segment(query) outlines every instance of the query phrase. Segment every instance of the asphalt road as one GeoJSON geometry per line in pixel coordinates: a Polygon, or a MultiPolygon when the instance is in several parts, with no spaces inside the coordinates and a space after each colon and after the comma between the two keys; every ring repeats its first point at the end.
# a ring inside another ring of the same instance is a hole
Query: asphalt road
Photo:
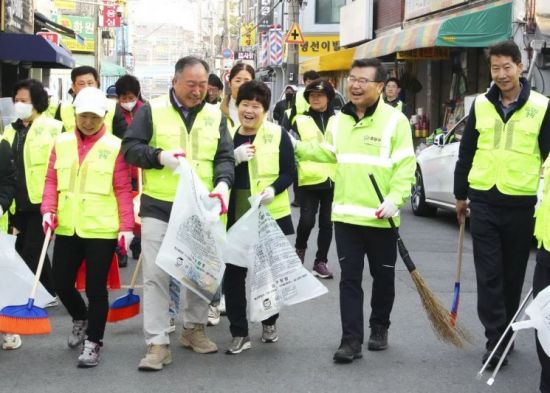
{"type": "MultiPolygon", "coordinates": [[[[253,323],[250,329],[252,349],[236,356],[225,355],[224,350],[230,339],[227,319],[223,318],[219,326],[208,328],[208,334],[221,348],[218,354],[200,355],[179,347],[177,341],[181,326],[172,336],[173,363],[158,373],[138,373],[137,364],[145,352],[141,316],[121,323],[108,325],[100,365],[93,369],[76,369],[78,351],[68,349],[65,339],[71,328],[70,318],[62,306],[48,309],[54,332],[48,336],[23,337],[23,347],[15,351],[0,351],[0,392],[106,392],[234,392],[389,392],[432,393],[507,392],[512,393],[537,392],[540,368],[536,357],[533,332],[522,331],[517,338],[516,349],[509,357],[509,364],[502,369],[492,387],[474,378],[480,368],[484,345],[483,332],[476,313],[475,276],[473,266],[471,237],[466,233],[459,318],[476,338],[476,345],[459,350],[437,341],[431,331],[409,273],[399,260],[396,275],[396,296],[389,337],[390,348],[382,352],[364,351],[364,358],[349,365],[335,365],[331,357],[338,346],[341,333],[338,302],[338,280],[340,275],[334,244],[330,250],[329,265],[335,274],[335,280],[323,280],[330,292],[319,298],[283,310],[278,324],[280,339],[276,344],[264,344],[260,342],[261,326],[253,323]]],[[[422,276],[445,305],[450,305],[453,290],[458,229],[453,214],[443,213],[430,219],[414,217],[407,206],[403,213],[402,236],[422,276]]],[[[368,320],[371,280],[367,272],[364,277],[366,319],[368,320]]],[[[531,286],[534,258],[533,249],[524,286],[524,293],[531,286]]],[[[306,266],[311,269],[316,239],[312,236],[306,266]]],[[[128,282],[135,260],[123,271],[123,282],[128,282]]],[[[123,294],[117,291],[111,294],[111,300],[123,294]]],[[[292,209],[296,225],[298,209],[292,209]]]]}

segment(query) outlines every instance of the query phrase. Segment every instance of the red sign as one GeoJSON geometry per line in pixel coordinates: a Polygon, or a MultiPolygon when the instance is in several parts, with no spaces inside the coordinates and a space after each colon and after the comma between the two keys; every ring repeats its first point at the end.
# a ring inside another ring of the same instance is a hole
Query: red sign
{"type": "Polygon", "coordinates": [[[41,36],[45,39],[55,44],[59,45],[59,34],[54,32],[37,32],[36,35],[41,36]]]}
{"type": "Polygon", "coordinates": [[[103,13],[102,12],[103,18],[103,27],[121,27],[121,19],[120,15],[117,10],[118,10],[118,5],[117,7],[116,2],[114,6],[112,1],[106,1],[104,0],[103,13]]]}

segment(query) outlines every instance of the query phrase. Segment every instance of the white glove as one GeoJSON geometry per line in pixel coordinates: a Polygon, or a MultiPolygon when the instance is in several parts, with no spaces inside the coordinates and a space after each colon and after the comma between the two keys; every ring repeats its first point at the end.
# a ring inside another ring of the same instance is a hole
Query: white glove
{"type": "Polygon", "coordinates": [[[261,199],[260,203],[263,205],[268,205],[272,202],[273,202],[275,195],[275,191],[273,187],[268,187],[262,191],[260,195],[261,195],[261,199]]]}
{"type": "Polygon", "coordinates": [[[221,208],[220,215],[226,214],[228,209],[229,189],[228,185],[224,181],[220,181],[208,196],[212,198],[216,197],[220,200],[221,208]]]}
{"type": "Polygon", "coordinates": [[[159,163],[164,166],[169,168],[170,170],[175,171],[179,165],[179,161],[178,156],[182,156],[185,157],[185,155],[181,149],[180,150],[168,151],[161,151],[158,157],[159,163]]]}
{"type": "Polygon", "coordinates": [[[0,206],[0,218],[4,213],[3,208],[0,206]]]}
{"type": "Polygon", "coordinates": [[[398,208],[395,204],[395,203],[388,199],[385,200],[380,204],[375,213],[376,217],[380,219],[384,218],[387,219],[392,217],[398,212],[398,208]]]}
{"type": "Polygon", "coordinates": [[[134,236],[132,231],[122,231],[118,233],[118,240],[119,248],[122,244],[120,243],[124,242],[124,246],[126,250],[127,253],[134,236]]]}
{"type": "Polygon", "coordinates": [[[235,149],[234,150],[235,164],[236,166],[243,162],[246,162],[253,158],[255,154],[255,147],[254,145],[249,143],[244,143],[246,144],[242,144],[235,149]]]}
{"type": "Polygon", "coordinates": [[[56,215],[50,212],[46,212],[43,216],[42,224],[44,233],[46,233],[49,227],[53,231],[56,229],[57,225],[57,219],[56,215]]]}

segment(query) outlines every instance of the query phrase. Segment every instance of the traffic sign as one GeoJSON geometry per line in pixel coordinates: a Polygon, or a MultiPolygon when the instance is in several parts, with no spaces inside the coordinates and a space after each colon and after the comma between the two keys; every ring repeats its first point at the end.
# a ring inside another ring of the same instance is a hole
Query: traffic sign
{"type": "Polygon", "coordinates": [[[285,42],[289,44],[303,44],[305,41],[304,37],[299,26],[295,21],[289,30],[289,31],[286,37],[285,42]]]}
{"type": "Polygon", "coordinates": [[[222,55],[224,59],[232,59],[234,58],[234,54],[232,50],[230,48],[226,48],[222,51],[222,55]]]}
{"type": "Polygon", "coordinates": [[[228,71],[224,71],[223,75],[223,79],[225,83],[229,83],[229,78],[230,72],[228,71]]]}

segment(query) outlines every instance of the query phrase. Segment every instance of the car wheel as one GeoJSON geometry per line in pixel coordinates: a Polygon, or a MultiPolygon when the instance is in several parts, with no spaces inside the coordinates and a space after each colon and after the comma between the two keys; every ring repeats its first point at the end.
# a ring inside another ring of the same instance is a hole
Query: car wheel
{"type": "Polygon", "coordinates": [[[414,215],[418,216],[427,217],[434,217],[438,208],[428,205],[425,199],[425,195],[423,183],[422,174],[418,166],[415,173],[415,183],[412,189],[411,196],[411,205],[414,215]]]}

